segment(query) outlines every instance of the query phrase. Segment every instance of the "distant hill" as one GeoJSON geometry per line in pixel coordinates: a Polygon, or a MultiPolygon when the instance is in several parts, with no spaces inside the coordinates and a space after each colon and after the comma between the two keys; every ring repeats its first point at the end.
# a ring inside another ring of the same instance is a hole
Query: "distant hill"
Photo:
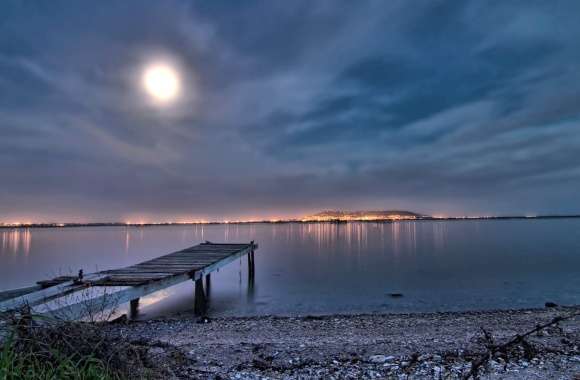
{"type": "Polygon", "coordinates": [[[378,211],[374,210],[366,211],[350,211],[328,210],[327,211],[323,211],[316,214],[307,216],[301,220],[306,221],[332,221],[336,220],[341,221],[372,220],[387,220],[410,219],[424,218],[429,216],[418,214],[413,212],[400,210],[394,210],[378,211]]]}

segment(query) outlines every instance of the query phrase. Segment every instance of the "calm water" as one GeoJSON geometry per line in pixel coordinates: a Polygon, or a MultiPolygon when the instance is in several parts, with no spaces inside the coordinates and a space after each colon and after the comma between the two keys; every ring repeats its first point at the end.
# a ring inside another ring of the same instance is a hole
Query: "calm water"
{"type": "MultiPolygon", "coordinates": [[[[145,227],[102,227],[84,228],[0,230],[0,290],[29,285],[37,280],[57,275],[75,273],[81,268],[88,272],[129,265],[208,240],[216,242],[258,242],[260,246],[256,253],[256,280],[254,290],[248,290],[246,260],[236,261],[212,276],[211,315],[292,314],[432,311],[524,307],[541,307],[547,300],[563,304],[580,304],[580,219],[556,220],[469,221],[461,222],[407,222],[387,224],[364,223],[334,224],[278,224],[145,227]],[[402,298],[390,298],[387,293],[404,293],[402,298]]],[[[181,311],[191,311],[193,303],[193,284],[188,282],[144,298],[141,303],[141,317],[146,318],[181,311]]]]}

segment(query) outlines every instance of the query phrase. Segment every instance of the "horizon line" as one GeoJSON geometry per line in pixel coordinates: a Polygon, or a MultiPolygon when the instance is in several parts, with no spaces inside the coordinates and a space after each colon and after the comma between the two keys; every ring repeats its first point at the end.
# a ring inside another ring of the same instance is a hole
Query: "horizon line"
{"type": "Polygon", "coordinates": [[[490,215],[468,216],[434,216],[424,215],[416,217],[388,218],[389,217],[372,219],[358,218],[349,219],[331,218],[327,219],[299,218],[263,219],[217,220],[211,221],[203,220],[181,221],[139,222],[124,222],[118,221],[96,222],[36,222],[32,223],[24,222],[0,222],[0,228],[32,228],[36,227],[49,228],[84,227],[113,226],[120,227],[125,226],[129,227],[152,226],[191,225],[212,225],[235,224],[266,224],[289,223],[337,223],[360,222],[401,222],[424,221],[467,220],[506,219],[538,219],[561,218],[580,218],[580,214],[546,214],[542,215],[490,215]]]}

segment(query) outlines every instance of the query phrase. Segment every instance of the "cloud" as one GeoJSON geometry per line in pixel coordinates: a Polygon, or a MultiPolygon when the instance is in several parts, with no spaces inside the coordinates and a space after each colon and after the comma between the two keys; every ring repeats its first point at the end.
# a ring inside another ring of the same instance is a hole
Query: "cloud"
{"type": "Polygon", "coordinates": [[[294,215],[320,208],[406,208],[426,212],[475,213],[580,212],[580,200],[570,189],[580,186],[579,76],[580,50],[574,37],[580,31],[574,18],[579,6],[573,1],[550,3],[509,1],[491,5],[472,1],[403,2],[252,2],[237,6],[218,2],[193,2],[174,0],[161,4],[155,1],[15,3],[2,4],[0,25],[0,213],[11,218],[26,214],[73,218],[119,219],[128,214],[205,216],[213,217],[280,213],[294,215]],[[161,58],[174,62],[185,79],[185,98],[167,111],[150,107],[139,88],[139,74],[146,63],[161,58]]]}

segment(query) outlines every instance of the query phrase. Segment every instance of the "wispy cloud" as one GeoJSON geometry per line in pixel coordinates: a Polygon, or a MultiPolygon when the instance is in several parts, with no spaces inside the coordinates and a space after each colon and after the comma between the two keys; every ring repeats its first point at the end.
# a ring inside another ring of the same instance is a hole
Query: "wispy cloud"
{"type": "Polygon", "coordinates": [[[251,2],[235,6],[214,2],[189,2],[176,0],[160,3],[154,1],[13,3],[0,5],[0,208],[2,215],[59,214],[58,202],[65,217],[117,219],[128,213],[222,216],[278,212],[294,215],[311,208],[346,207],[410,208],[425,212],[455,212],[459,213],[580,212],[580,198],[571,190],[580,186],[579,74],[580,48],[575,38],[580,30],[576,19],[580,6],[574,0],[552,3],[508,1],[491,5],[474,1],[386,2],[251,2]],[[184,76],[184,97],[172,109],[160,110],[150,106],[141,91],[138,78],[145,63],[161,58],[171,60],[184,76]]]}

